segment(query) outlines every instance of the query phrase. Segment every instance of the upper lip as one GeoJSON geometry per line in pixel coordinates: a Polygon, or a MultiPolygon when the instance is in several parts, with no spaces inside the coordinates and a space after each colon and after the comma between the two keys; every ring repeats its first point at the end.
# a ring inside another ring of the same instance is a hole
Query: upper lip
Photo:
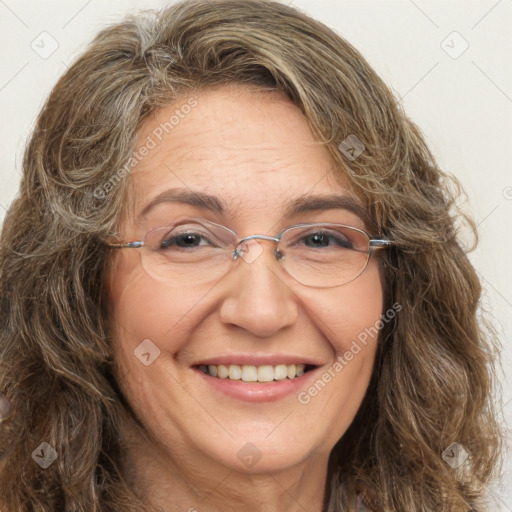
{"type": "Polygon", "coordinates": [[[275,366],[281,364],[302,364],[314,366],[321,366],[323,363],[309,356],[301,356],[285,354],[241,354],[232,354],[221,356],[209,357],[196,362],[191,366],[210,365],[252,365],[256,366],[269,365],[275,366]]]}

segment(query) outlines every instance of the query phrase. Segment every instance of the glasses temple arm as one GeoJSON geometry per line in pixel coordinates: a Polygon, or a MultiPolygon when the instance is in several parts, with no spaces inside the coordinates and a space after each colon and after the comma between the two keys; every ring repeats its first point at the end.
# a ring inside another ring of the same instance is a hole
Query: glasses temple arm
{"type": "Polygon", "coordinates": [[[113,248],[119,249],[124,248],[137,248],[141,247],[145,245],[144,241],[133,241],[135,242],[121,243],[108,243],[109,246],[113,248]]]}
{"type": "Polygon", "coordinates": [[[391,245],[391,241],[386,239],[370,239],[370,248],[373,249],[377,249],[389,247],[391,245]]]}

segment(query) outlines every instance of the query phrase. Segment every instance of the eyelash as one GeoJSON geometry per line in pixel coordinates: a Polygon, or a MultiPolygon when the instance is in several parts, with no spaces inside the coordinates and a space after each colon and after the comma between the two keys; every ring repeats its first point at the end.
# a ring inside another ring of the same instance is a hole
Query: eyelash
{"type": "MultiPolygon", "coordinates": [[[[305,239],[320,235],[321,236],[327,236],[328,240],[334,240],[337,245],[348,249],[352,248],[352,244],[350,242],[347,238],[342,239],[340,233],[339,238],[331,234],[319,230],[314,232],[308,233],[300,237],[300,240],[305,240],[305,239]]],[[[212,245],[211,241],[203,234],[196,232],[184,232],[172,236],[171,238],[167,239],[164,237],[160,244],[160,249],[165,250],[170,246],[175,244],[179,237],[188,236],[195,236],[208,241],[208,245],[212,245]]],[[[196,248],[202,246],[200,245],[198,246],[190,246],[188,247],[196,248]]],[[[219,245],[213,245],[217,247],[219,245]]]]}

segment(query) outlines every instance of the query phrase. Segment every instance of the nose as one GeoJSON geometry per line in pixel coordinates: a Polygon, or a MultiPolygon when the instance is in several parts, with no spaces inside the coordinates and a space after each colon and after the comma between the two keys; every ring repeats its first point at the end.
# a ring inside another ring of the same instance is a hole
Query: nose
{"type": "Polygon", "coordinates": [[[224,291],[223,299],[220,309],[220,317],[222,322],[227,325],[234,325],[244,329],[257,337],[268,337],[295,323],[298,317],[298,299],[294,291],[295,287],[280,268],[274,252],[275,243],[268,241],[259,241],[251,240],[245,244],[243,256],[238,258],[224,280],[224,291]]]}

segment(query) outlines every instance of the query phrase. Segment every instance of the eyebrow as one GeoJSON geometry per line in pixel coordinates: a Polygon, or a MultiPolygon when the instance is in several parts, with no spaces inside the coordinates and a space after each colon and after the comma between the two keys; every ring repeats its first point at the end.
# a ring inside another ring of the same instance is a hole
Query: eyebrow
{"type": "Polygon", "coordinates": [[[212,211],[218,213],[223,214],[229,209],[224,201],[213,195],[207,193],[183,189],[177,189],[170,189],[165,191],[157,196],[146,205],[141,212],[138,217],[139,218],[146,216],[154,207],[160,204],[170,202],[175,202],[189,205],[201,208],[205,210],[212,211]]]}
{"type": "MultiPolygon", "coordinates": [[[[350,211],[360,217],[363,221],[369,225],[373,224],[365,208],[350,197],[345,195],[329,194],[325,195],[307,195],[299,197],[289,202],[286,206],[284,217],[290,217],[298,214],[333,209],[344,209],[350,211]]],[[[194,206],[209,211],[221,214],[225,214],[229,209],[228,205],[221,199],[216,196],[203,192],[189,190],[185,189],[178,188],[166,190],[150,201],[143,209],[137,218],[145,217],[155,206],[163,203],[174,202],[194,206]]]]}

